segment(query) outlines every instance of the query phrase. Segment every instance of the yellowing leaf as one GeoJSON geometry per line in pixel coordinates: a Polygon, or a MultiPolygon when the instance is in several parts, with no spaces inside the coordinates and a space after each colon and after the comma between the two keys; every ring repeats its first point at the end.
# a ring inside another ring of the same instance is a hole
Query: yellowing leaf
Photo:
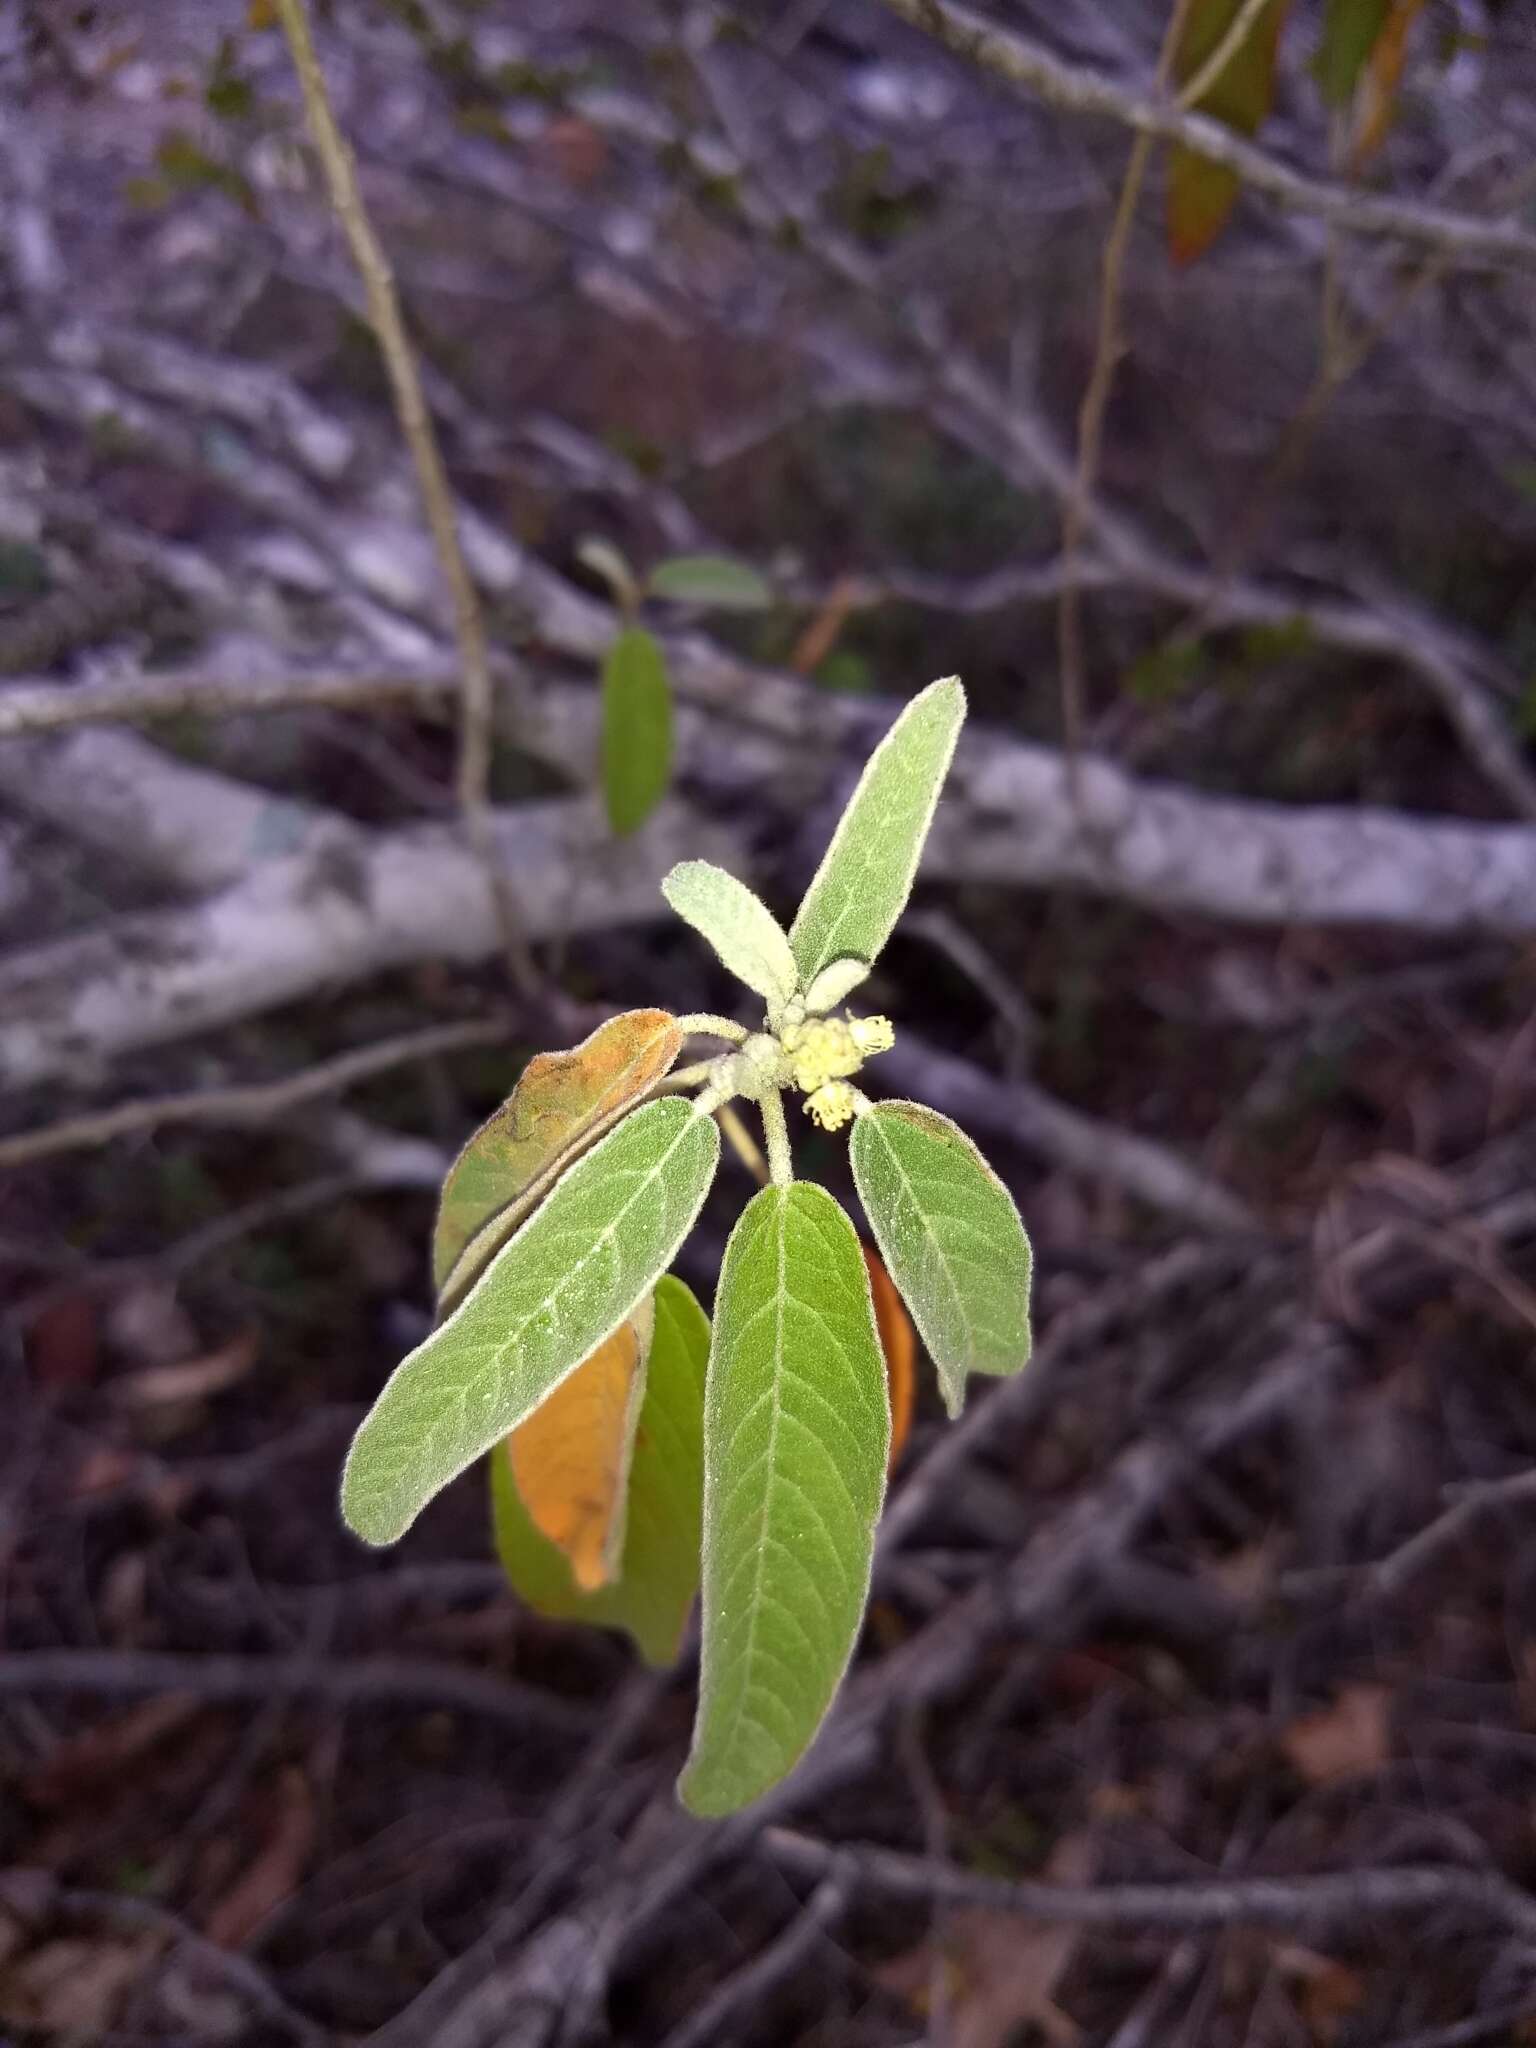
{"type": "Polygon", "coordinates": [[[654,1321],[654,1301],[649,1297],[506,1439],[506,1450],[521,1499],[535,1528],[567,1558],[576,1586],[590,1593],[614,1580],[622,1556],[630,1466],[654,1321]]]}
{"type": "Polygon", "coordinates": [[[575,1150],[599,1136],[624,1109],[669,1071],[681,1051],[682,1035],[669,1013],[648,1008],[624,1013],[607,1021],[573,1050],[539,1055],[529,1062],[509,1100],[473,1135],[450,1170],[441,1192],[433,1242],[433,1271],[441,1313],[447,1313],[545,1191],[554,1172],[568,1163],[575,1150]]]}
{"type": "Polygon", "coordinates": [[[489,1459],[496,1549],[512,1587],[527,1606],[549,1618],[624,1629],[650,1664],[663,1668],[675,1659],[700,1577],[703,1477],[703,1399],[710,1332],[708,1320],[686,1285],[667,1274],[654,1289],[654,1326],[629,1471],[622,1555],[617,1576],[589,1593],[576,1584],[569,1557],[536,1528],[520,1493],[505,1443],[489,1459]]]}
{"type": "Polygon", "coordinates": [[[898,1292],[877,1252],[869,1244],[860,1242],[869,1276],[876,1325],[885,1358],[892,1422],[888,1470],[894,1470],[910,1431],[915,1395],[915,1331],[898,1292]]]}
{"type": "MultiPolygon", "coordinates": [[[[1204,253],[1218,237],[1232,210],[1241,187],[1237,174],[1180,143],[1171,152],[1167,188],[1167,233],[1173,260],[1184,265],[1204,253]]],[[[1245,136],[1255,134],[1271,105],[1278,40],[1290,0],[1272,0],[1234,51],[1194,109],[1245,136]]],[[[1182,85],[1194,79],[1222,44],[1244,0],[1194,0],[1187,13],[1174,64],[1175,79],[1182,85]]]]}

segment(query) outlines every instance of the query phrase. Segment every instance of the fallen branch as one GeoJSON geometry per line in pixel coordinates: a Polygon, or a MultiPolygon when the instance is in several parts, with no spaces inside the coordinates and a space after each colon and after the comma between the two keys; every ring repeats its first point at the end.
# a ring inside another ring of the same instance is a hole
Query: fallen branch
{"type": "Polygon", "coordinates": [[[1394,239],[1446,255],[1459,263],[1536,269],[1536,235],[1516,221],[1491,221],[1416,201],[1385,197],[1301,173],[1220,123],[1124,85],[1096,71],[1056,57],[1041,44],[989,20],[954,0],[883,0],[892,12],[968,62],[1068,113],[1104,116],[1157,139],[1178,143],[1237,174],[1246,186],[1290,209],[1315,215],[1330,225],[1361,236],[1394,239]]]}
{"type": "Polygon", "coordinates": [[[1447,1910],[1536,1942],[1536,1899],[1494,1872],[1435,1865],[1360,1869],[1286,1878],[1255,1877],[1078,1887],[991,1877],[867,1844],[828,1846],[787,1830],[769,1829],[762,1846],[777,1863],[799,1875],[822,1878],[840,1869],[854,1889],[890,1899],[981,1907],[1035,1921],[1105,1928],[1150,1928],[1173,1932],[1245,1926],[1354,1937],[1362,1923],[1416,1917],[1447,1910]]]}

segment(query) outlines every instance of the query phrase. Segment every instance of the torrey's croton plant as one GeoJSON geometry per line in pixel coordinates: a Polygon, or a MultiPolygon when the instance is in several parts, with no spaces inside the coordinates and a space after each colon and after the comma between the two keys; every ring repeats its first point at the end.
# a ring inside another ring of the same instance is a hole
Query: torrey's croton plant
{"type": "Polygon", "coordinates": [[[913,700],[870,758],[788,934],[747,886],[707,862],[682,863],[662,883],[668,901],[766,1007],[757,1030],[723,1017],[636,1010],[611,1019],[575,1050],[533,1059],[508,1102],[469,1142],[444,1184],[433,1243],[439,1321],[389,1379],[351,1446],[341,1491],[345,1520],[369,1544],[392,1544],[440,1489],[489,1451],[497,1545],[515,1588],[539,1612],[625,1628],[651,1662],[672,1661],[702,1579],[701,1684],[692,1749],[678,1789],[686,1807],[720,1816],[755,1800],[790,1770],[811,1742],[838,1689],[861,1627],[888,1467],[892,1413],[867,1264],[852,1222],[826,1189],[794,1177],[783,1095],[793,1090],[822,1130],[850,1128],[852,1174],[879,1251],[934,1360],[949,1414],[960,1412],[969,1373],[1012,1374],[1029,1356],[1030,1249],[1012,1198],[967,1137],[943,1115],[912,1101],[870,1101],[857,1084],[865,1062],[892,1046],[892,1023],[843,1009],[884,946],[907,900],[966,708],[959,680],[943,679],[913,700]],[[769,1181],[746,1206],[727,1243],[711,1321],[669,1266],[695,1222],[718,1165],[722,1113],[738,1098],[756,1104],[766,1134],[769,1181]],[[685,1040],[712,1037],[730,1049],[680,1069],[685,1040]]]}

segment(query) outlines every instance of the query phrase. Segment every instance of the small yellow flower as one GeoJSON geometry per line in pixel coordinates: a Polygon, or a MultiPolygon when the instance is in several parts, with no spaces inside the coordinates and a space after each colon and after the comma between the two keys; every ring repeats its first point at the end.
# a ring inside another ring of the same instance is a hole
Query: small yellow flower
{"type": "Polygon", "coordinates": [[[851,1021],[841,1018],[814,1018],[785,1027],[780,1040],[790,1061],[794,1084],[809,1094],[831,1081],[845,1079],[859,1071],[866,1056],[888,1050],[894,1042],[894,1030],[886,1017],[876,1017],[851,1021]]]}
{"type": "Polygon", "coordinates": [[[894,1044],[894,1027],[887,1017],[880,1015],[851,1021],[849,1027],[852,1038],[862,1057],[867,1057],[890,1050],[894,1044]]]}
{"type": "Polygon", "coordinates": [[[833,1079],[824,1083],[808,1096],[804,1106],[807,1112],[823,1131],[835,1131],[850,1121],[855,1114],[856,1100],[855,1092],[846,1081],[833,1079]]]}

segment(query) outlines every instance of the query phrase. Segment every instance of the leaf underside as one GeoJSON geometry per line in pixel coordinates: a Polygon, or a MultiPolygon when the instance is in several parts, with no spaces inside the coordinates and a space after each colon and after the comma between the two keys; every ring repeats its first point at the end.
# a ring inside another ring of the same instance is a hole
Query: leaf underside
{"type": "Polygon", "coordinates": [[[721,1815],[747,1804],[788,1773],[811,1742],[837,1690],[857,1638],[868,1591],[875,1528],[883,1498],[890,1437],[890,1404],[864,1260],[853,1226],[831,1196],[814,1184],[762,1189],[743,1213],[728,1243],[718,1291],[706,1394],[701,1683],[693,1747],[678,1790],[685,1805],[700,1815],[721,1815]]]}
{"type": "Polygon", "coordinates": [[[945,678],[929,686],[909,703],[868,761],[794,921],[789,938],[806,988],[829,963],[847,956],[871,963],[882,949],[908,899],[935,808],[965,714],[965,694],[957,678],[945,678]]]}
{"type": "Polygon", "coordinates": [[[855,1122],[850,1151],[855,1184],[885,1264],[908,1305],[937,1368],[948,1413],[956,1416],[963,1406],[967,1374],[1009,1375],[1029,1358],[1030,1247],[1013,1198],[966,1135],[946,1117],[917,1103],[887,1101],[875,1105],[855,1122]]]}
{"type": "Polygon", "coordinates": [[[452,1165],[442,1187],[433,1237],[433,1276],[441,1315],[456,1306],[485,1265],[531,1209],[549,1171],[558,1169],[579,1146],[592,1140],[674,1065],[684,1040],[672,1016],[658,1008],[625,1012],[608,1020],[573,1050],[538,1055],[528,1062],[509,1100],[475,1132],[452,1165]]]}
{"type": "Polygon", "coordinates": [[[498,1554],[512,1586],[527,1605],[545,1617],[625,1630],[648,1663],[662,1668],[674,1661],[699,1583],[703,1492],[703,1403],[710,1332],[708,1320],[686,1284],[667,1274],[657,1284],[654,1297],[655,1323],[630,1465],[624,1545],[616,1578],[592,1593],[578,1587],[568,1557],[536,1528],[519,1492],[506,1446],[497,1446],[490,1459],[494,1528],[498,1554]]]}
{"type": "Polygon", "coordinates": [[[798,977],[795,958],[781,926],[753,891],[727,871],[700,859],[676,865],[662,882],[662,893],[673,910],[709,942],[722,962],[736,978],[771,1003],[783,1003],[796,992],[798,977]]]}
{"type": "Polygon", "coordinates": [[[718,1127],[690,1102],[674,1097],[648,1103],[625,1118],[557,1180],[546,1198],[495,1257],[463,1303],[396,1369],[354,1439],[343,1477],[342,1506],[347,1523],[365,1540],[379,1545],[396,1540],[430,1499],[469,1464],[510,1432],[614,1330],[663,1273],[696,1218],[719,1158],[718,1127]]]}

